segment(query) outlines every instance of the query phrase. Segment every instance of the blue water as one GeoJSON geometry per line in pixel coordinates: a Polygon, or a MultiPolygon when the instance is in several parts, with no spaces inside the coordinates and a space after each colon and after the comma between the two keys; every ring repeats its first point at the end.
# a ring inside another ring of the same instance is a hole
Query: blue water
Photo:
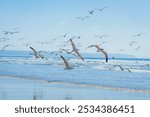
{"type": "MultiPolygon", "coordinates": [[[[64,66],[62,61],[59,56],[53,56],[48,53],[44,54],[49,60],[37,59],[33,58],[32,52],[22,51],[0,51],[0,81],[1,89],[3,89],[8,93],[9,97],[8,99],[22,99],[22,97],[18,95],[14,96],[11,92],[11,96],[10,94],[11,91],[15,91],[15,88],[22,87],[25,92],[25,85],[23,80],[27,80],[29,83],[33,83],[42,82],[38,84],[37,83],[38,89],[43,89],[44,86],[49,87],[46,85],[56,83],[55,88],[59,88],[63,91],[67,91],[69,86],[72,90],[76,89],[79,91],[85,91],[86,86],[86,95],[89,95],[89,98],[86,98],[82,95],[78,97],[71,93],[70,97],[74,96],[75,99],[105,99],[106,97],[100,98],[98,94],[95,94],[96,98],[90,97],[92,92],[100,92],[107,93],[107,99],[122,99],[122,97],[118,98],[118,94],[120,96],[124,95],[125,97],[124,99],[150,99],[150,59],[138,58],[121,58],[109,59],[109,63],[105,63],[105,60],[102,58],[94,58],[91,56],[85,58],[85,61],[82,61],[71,56],[64,54],[65,58],[67,58],[69,62],[74,69],[70,70],[64,70],[64,66]],[[114,67],[114,65],[120,65],[123,67],[131,70],[131,72],[126,71],[122,71],[119,67],[114,67]],[[16,82],[21,82],[22,86],[18,85],[17,87],[10,83],[14,79],[13,83],[16,82]],[[41,86],[41,83],[45,84],[41,86]],[[128,94],[128,96],[125,96],[125,94],[128,94]],[[137,97],[138,94],[141,97],[137,97]],[[61,88],[59,87],[61,84],[61,88]]],[[[4,97],[3,90],[0,90],[0,99],[5,99],[4,97]]],[[[61,99],[57,93],[51,99],[61,99]]],[[[28,95],[23,95],[24,99],[29,99],[28,95]]],[[[31,88],[31,84],[29,90],[34,90],[31,88]]],[[[28,90],[26,93],[29,94],[28,90]]],[[[45,97],[44,99],[49,99],[45,97]]]]}

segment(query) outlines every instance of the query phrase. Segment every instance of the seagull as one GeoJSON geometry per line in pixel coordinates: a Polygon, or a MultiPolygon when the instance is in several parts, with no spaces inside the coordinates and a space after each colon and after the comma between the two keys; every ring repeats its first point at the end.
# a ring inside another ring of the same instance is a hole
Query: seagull
{"type": "Polygon", "coordinates": [[[24,43],[26,44],[21,44],[26,47],[27,47],[32,43],[24,43]]]}
{"type": "Polygon", "coordinates": [[[120,65],[114,65],[114,67],[118,67],[122,70],[124,70],[124,68],[120,65]]]}
{"type": "Polygon", "coordinates": [[[9,32],[10,31],[3,31],[6,36],[9,32]]]}
{"type": "Polygon", "coordinates": [[[94,10],[90,10],[92,11],[88,11],[91,16],[94,12],[94,10]]]}
{"type": "Polygon", "coordinates": [[[65,38],[68,34],[68,32],[63,35],[59,37],[64,37],[65,38]]]}
{"type": "Polygon", "coordinates": [[[17,31],[11,31],[13,32],[7,31],[3,31],[5,35],[17,33],[20,33],[17,31]]]}
{"type": "Polygon", "coordinates": [[[104,37],[108,37],[108,35],[104,34],[100,35],[96,35],[93,37],[97,37],[101,39],[104,37]]]}
{"type": "Polygon", "coordinates": [[[82,37],[80,35],[76,37],[79,39],[82,37]]]}
{"type": "Polygon", "coordinates": [[[65,53],[73,55],[76,57],[77,57],[77,55],[73,53],[71,52],[73,51],[69,51],[65,49],[59,49],[63,52],[67,52],[65,53]]]}
{"type": "Polygon", "coordinates": [[[98,10],[100,12],[107,8],[107,6],[106,6],[102,8],[95,8],[95,10],[98,10]]]}
{"type": "Polygon", "coordinates": [[[132,45],[136,44],[136,41],[131,41],[133,42],[129,43],[129,46],[134,46],[132,45]]]}
{"type": "Polygon", "coordinates": [[[65,67],[64,69],[66,70],[70,70],[74,68],[70,67],[70,66],[67,60],[62,56],[60,56],[62,59],[64,63],[65,67]]]}
{"type": "Polygon", "coordinates": [[[135,49],[138,50],[142,47],[139,46],[135,49]]]}
{"type": "Polygon", "coordinates": [[[5,48],[11,46],[11,47],[15,47],[15,46],[11,44],[6,44],[8,45],[5,45],[2,49],[3,52],[5,48]]]}
{"type": "Polygon", "coordinates": [[[106,51],[103,50],[105,49],[100,48],[99,45],[91,45],[86,48],[96,47],[97,48],[97,52],[102,52],[105,56],[106,62],[108,62],[108,55],[106,51]]]}
{"type": "Polygon", "coordinates": [[[5,42],[11,39],[7,38],[3,37],[5,38],[0,38],[0,39],[1,42],[5,42]]]}
{"type": "Polygon", "coordinates": [[[84,59],[79,52],[72,40],[71,38],[70,40],[73,51],[72,49],[72,52],[75,52],[80,59],[84,61],[84,59]]]}
{"type": "Polygon", "coordinates": [[[76,17],[76,19],[84,20],[90,17],[88,16],[84,16],[86,17],[76,17]]]}
{"type": "Polygon", "coordinates": [[[34,53],[35,57],[36,58],[40,58],[44,59],[44,57],[38,52],[33,48],[31,46],[30,49],[32,49],[34,53]]]}
{"type": "Polygon", "coordinates": [[[38,42],[36,43],[44,44],[48,44],[48,41],[44,41],[46,42],[38,42]]]}
{"type": "Polygon", "coordinates": [[[120,65],[114,65],[114,67],[118,67],[123,71],[124,70],[128,70],[126,71],[131,72],[128,68],[124,68],[120,65]]]}
{"type": "Polygon", "coordinates": [[[134,37],[139,37],[144,34],[142,33],[140,33],[133,36],[134,37]]]}

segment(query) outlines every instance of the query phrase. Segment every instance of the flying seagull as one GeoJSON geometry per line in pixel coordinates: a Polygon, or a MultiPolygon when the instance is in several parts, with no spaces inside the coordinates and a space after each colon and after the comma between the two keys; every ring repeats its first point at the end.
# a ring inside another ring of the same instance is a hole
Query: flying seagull
{"type": "Polygon", "coordinates": [[[107,8],[107,6],[106,6],[102,8],[95,8],[95,10],[98,10],[100,12],[107,8]]]}
{"type": "Polygon", "coordinates": [[[100,35],[96,35],[93,37],[97,37],[101,39],[104,37],[108,37],[108,35],[104,34],[100,35]]]}
{"type": "Polygon", "coordinates": [[[5,42],[11,39],[7,38],[3,37],[5,38],[0,38],[0,42],[5,42]]]}
{"type": "Polygon", "coordinates": [[[138,50],[142,47],[139,46],[135,49],[138,50]]]}
{"type": "Polygon", "coordinates": [[[114,67],[118,67],[122,70],[124,70],[124,68],[120,65],[114,65],[114,67]]]}
{"type": "Polygon", "coordinates": [[[80,59],[84,61],[84,59],[79,52],[72,40],[71,38],[70,40],[73,51],[72,49],[72,52],[75,52],[80,59]]]}
{"type": "Polygon", "coordinates": [[[27,47],[32,43],[24,43],[26,44],[21,44],[26,47],[27,47]]]}
{"type": "Polygon", "coordinates": [[[77,57],[77,55],[73,53],[71,53],[73,52],[65,49],[59,49],[63,52],[67,52],[65,53],[73,55],[76,57],[77,57]]]}
{"type": "Polygon", "coordinates": [[[15,47],[15,46],[11,44],[9,44],[5,45],[2,49],[3,52],[4,50],[4,49],[10,46],[11,47],[15,47]]]}
{"type": "Polygon", "coordinates": [[[73,69],[72,66],[71,68],[67,60],[62,56],[60,56],[62,59],[64,63],[65,67],[64,69],[67,70],[73,69]]]}
{"type": "Polygon", "coordinates": [[[136,41],[131,41],[133,42],[129,43],[129,46],[134,46],[132,45],[136,44],[136,41]]]}
{"type": "Polygon", "coordinates": [[[3,31],[5,35],[17,33],[20,33],[17,31],[11,31],[13,32],[7,31],[3,31]]]}
{"type": "Polygon", "coordinates": [[[68,34],[68,32],[63,35],[59,37],[64,37],[65,38],[68,34]]]}
{"type": "Polygon", "coordinates": [[[44,44],[48,44],[48,41],[44,41],[46,42],[38,42],[36,43],[44,44]]]}
{"type": "Polygon", "coordinates": [[[44,57],[38,52],[33,48],[31,46],[30,49],[32,49],[34,53],[35,57],[36,58],[40,58],[44,59],[44,57]]]}
{"type": "Polygon", "coordinates": [[[128,72],[132,72],[128,69],[126,68],[124,68],[120,65],[114,65],[114,67],[119,67],[122,71],[127,70],[128,72]]]}
{"type": "Polygon", "coordinates": [[[102,52],[105,56],[106,62],[108,62],[108,55],[106,51],[103,50],[105,49],[100,48],[99,45],[91,45],[86,48],[96,47],[97,48],[97,52],[102,52]]]}
{"type": "Polygon", "coordinates": [[[144,34],[142,33],[140,33],[133,36],[134,37],[139,37],[144,34]]]}
{"type": "Polygon", "coordinates": [[[76,17],[76,19],[85,20],[87,18],[89,18],[89,16],[84,16],[86,17],[76,17]]]}
{"type": "Polygon", "coordinates": [[[94,12],[94,10],[90,10],[92,11],[88,11],[91,16],[94,12]]]}

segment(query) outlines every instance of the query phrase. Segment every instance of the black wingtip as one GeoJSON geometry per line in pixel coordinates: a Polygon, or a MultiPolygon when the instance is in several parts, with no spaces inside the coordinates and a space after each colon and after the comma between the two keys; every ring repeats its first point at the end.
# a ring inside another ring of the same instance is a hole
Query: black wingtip
{"type": "Polygon", "coordinates": [[[63,59],[65,58],[61,55],[59,56],[63,59]]]}
{"type": "Polygon", "coordinates": [[[108,62],[108,58],[106,58],[106,64],[108,62]]]}

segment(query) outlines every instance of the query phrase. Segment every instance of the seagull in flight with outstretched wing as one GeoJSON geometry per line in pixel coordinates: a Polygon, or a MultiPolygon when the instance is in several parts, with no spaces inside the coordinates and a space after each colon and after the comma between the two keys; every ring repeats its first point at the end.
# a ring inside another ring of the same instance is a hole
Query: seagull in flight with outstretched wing
{"type": "Polygon", "coordinates": [[[99,45],[91,45],[86,48],[96,47],[97,48],[97,52],[102,52],[105,56],[106,62],[108,62],[108,55],[106,51],[103,50],[105,49],[100,48],[99,45]]]}
{"type": "Polygon", "coordinates": [[[88,16],[84,16],[86,17],[76,17],[76,19],[84,20],[90,17],[88,16]]]}
{"type": "Polygon", "coordinates": [[[131,72],[128,68],[124,68],[120,65],[114,65],[114,67],[118,67],[123,71],[124,70],[128,70],[126,71],[131,72]]]}
{"type": "Polygon", "coordinates": [[[95,10],[98,10],[100,12],[107,8],[107,6],[106,6],[102,8],[95,8],[95,10]]]}
{"type": "Polygon", "coordinates": [[[73,51],[72,49],[72,52],[75,52],[80,59],[84,61],[84,59],[79,52],[72,40],[71,38],[70,40],[73,51]]]}
{"type": "Polygon", "coordinates": [[[143,35],[143,33],[139,33],[135,35],[134,34],[133,38],[137,37],[141,37],[139,36],[143,35]]]}
{"type": "Polygon", "coordinates": [[[40,58],[44,59],[44,57],[38,52],[34,49],[35,48],[30,47],[31,50],[33,50],[35,58],[40,58]]]}

